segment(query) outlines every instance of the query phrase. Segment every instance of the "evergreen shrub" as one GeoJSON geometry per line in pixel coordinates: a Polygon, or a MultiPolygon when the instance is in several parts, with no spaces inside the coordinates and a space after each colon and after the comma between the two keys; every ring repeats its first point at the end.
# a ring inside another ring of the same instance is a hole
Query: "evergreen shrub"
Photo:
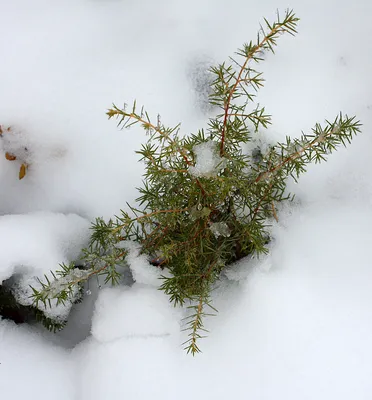
{"type": "Polygon", "coordinates": [[[214,78],[211,88],[210,103],[220,111],[209,120],[208,126],[194,134],[182,136],[179,125],[172,127],[164,126],[159,116],[154,122],[143,107],[138,107],[135,101],[131,107],[120,108],[115,105],[106,112],[110,119],[117,118],[119,127],[124,128],[139,125],[148,133],[148,140],[138,152],[146,167],[142,186],[139,190],[138,206],[130,206],[118,216],[107,221],[98,218],[93,225],[90,246],[84,250],[85,270],[76,269],[74,265],[63,265],[61,270],[34,292],[35,303],[46,302],[51,298],[66,302],[75,286],[98,274],[104,274],[107,282],[118,283],[120,278],[117,266],[125,264],[128,252],[127,241],[137,241],[152,267],[163,270],[161,287],[173,304],[189,307],[191,312],[186,324],[190,334],[184,348],[192,354],[199,352],[198,341],[204,334],[203,317],[214,310],[211,301],[211,290],[225,268],[241,258],[266,253],[270,238],[268,227],[277,218],[276,205],[293,197],[286,190],[287,178],[296,179],[305,171],[308,163],[324,161],[338,146],[348,144],[360,130],[360,121],[341,113],[322,125],[317,123],[311,131],[293,139],[288,136],[284,142],[246,154],[242,146],[253,139],[256,132],[271,123],[265,108],[255,104],[256,91],[264,84],[262,73],[255,68],[269,51],[273,53],[278,38],[283,34],[295,35],[298,19],[292,10],[287,10],[282,19],[279,15],[273,24],[264,19],[256,40],[245,43],[229,61],[210,68],[214,78]]]}

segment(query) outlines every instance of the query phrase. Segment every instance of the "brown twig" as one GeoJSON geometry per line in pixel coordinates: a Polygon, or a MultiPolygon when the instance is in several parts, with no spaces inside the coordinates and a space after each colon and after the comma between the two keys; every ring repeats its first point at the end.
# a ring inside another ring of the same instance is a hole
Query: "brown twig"
{"type": "Polygon", "coordinates": [[[252,58],[256,52],[260,50],[265,44],[271,36],[281,29],[281,25],[277,26],[274,26],[270,31],[258,44],[253,47],[251,52],[247,55],[245,60],[239,71],[236,81],[229,93],[227,100],[224,106],[224,117],[221,135],[220,152],[221,158],[224,154],[225,136],[227,123],[229,116],[229,112],[232,98],[238,86],[242,82],[244,78],[242,78],[243,73],[246,68],[248,63],[252,58]]]}

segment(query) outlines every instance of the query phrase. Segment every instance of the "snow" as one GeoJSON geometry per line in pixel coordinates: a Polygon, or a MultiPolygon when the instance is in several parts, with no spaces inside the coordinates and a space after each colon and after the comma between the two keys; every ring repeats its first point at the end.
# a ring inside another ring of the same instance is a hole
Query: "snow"
{"type": "Polygon", "coordinates": [[[132,241],[124,241],[117,244],[122,248],[127,250],[126,260],[128,264],[133,278],[136,283],[140,284],[149,285],[155,287],[159,287],[161,282],[160,278],[164,275],[162,269],[154,266],[150,264],[147,255],[140,255],[140,246],[136,243],[132,241]]]}
{"type": "MultiPolygon", "coordinates": [[[[78,260],[81,252],[81,248],[85,246],[89,238],[89,221],[77,215],[71,214],[66,215],[58,213],[41,212],[20,215],[5,215],[0,217],[0,240],[3,246],[0,258],[0,282],[6,280],[13,276],[14,280],[12,287],[15,296],[21,305],[31,305],[33,301],[32,297],[33,292],[31,288],[42,289],[37,277],[43,279],[44,275],[50,276],[51,271],[55,272],[60,269],[60,263],[78,260]]],[[[58,304],[54,299],[50,308],[39,302],[38,306],[47,316],[57,320],[66,320],[73,303],[58,304]]]]}
{"type": "Polygon", "coordinates": [[[136,338],[123,339],[112,342],[102,343],[89,339],[74,351],[74,356],[77,361],[75,372],[78,378],[76,388],[76,398],[83,400],[96,399],[118,399],[122,398],[139,399],[151,398],[156,399],[167,399],[182,398],[185,384],[182,376],[177,373],[183,373],[178,369],[180,357],[175,350],[176,343],[165,337],[136,338]]]}
{"type": "MultiPolygon", "coordinates": [[[[132,248],[134,284],[130,287],[98,289],[94,280],[89,283],[92,294],[73,309],[66,330],[53,337],[41,329],[0,321],[0,379],[3,397],[18,400],[26,398],[78,400],[227,398],[261,400],[282,399],[369,399],[371,391],[371,275],[370,265],[372,178],[370,166],[372,115],[372,58],[370,49],[372,2],[364,0],[334,2],[293,0],[291,5],[301,19],[297,37],[280,37],[275,55],[266,54],[262,68],[266,82],[257,99],[272,116],[273,126],[258,139],[273,141],[307,132],[318,122],[335,117],[339,111],[357,116],[363,123],[362,132],[347,149],[340,149],[323,165],[310,166],[297,185],[290,182],[290,190],[297,194],[297,202],[278,210],[279,224],[274,225],[270,256],[230,267],[212,295],[219,314],[204,321],[211,333],[200,343],[203,353],[193,358],[184,354],[181,344],[188,334],[180,331],[182,311],[170,307],[164,294],[156,288],[159,269],[150,267],[132,248]]],[[[155,117],[159,112],[165,125],[174,126],[182,120],[182,134],[205,127],[211,109],[205,106],[209,80],[204,65],[225,60],[244,42],[254,38],[261,17],[274,18],[277,7],[281,10],[288,4],[267,0],[250,4],[242,0],[221,1],[109,0],[16,0],[0,1],[2,58],[0,65],[0,125],[13,128],[14,135],[0,141],[1,151],[20,152],[20,159],[11,162],[0,156],[0,179],[2,190],[0,201],[0,276],[2,281],[15,273],[44,273],[77,256],[87,237],[89,220],[101,216],[107,219],[135,200],[143,168],[134,152],[146,138],[140,128],[120,132],[104,113],[113,101],[119,106],[136,99],[155,117]],[[24,180],[17,180],[22,156],[30,165],[24,180]],[[233,26],[226,25],[233,15],[233,26]]]]}
{"type": "Polygon", "coordinates": [[[26,326],[17,326],[12,322],[0,321],[0,383],[2,390],[2,398],[7,399],[30,399],[37,398],[41,400],[47,400],[51,398],[59,400],[73,399],[75,391],[74,382],[74,362],[69,352],[55,345],[50,344],[37,332],[26,326]]]}
{"type": "Polygon", "coordinates": [[[189,169],[190,174],[199,177],[212,177],[216,175],[219,170],[223,168],[223,158],[219,157],[217,150],[217,143],[213,141],[207,141],[194,146],[193,151],[195,154],[196,161],[194,166],[190,166],[189,169]]]}
{"type": "Polygon", "coordinates": [[[126,287],[122,288],[111,288],[103,289],[100,293],[96,303],[94,316],[92,326],[92,336],[100,342],[107,342],[123,338],[141,338],[166,336],[172,334],[177,334],[180,330],[180,323],[179,325],[180,314],[169,302],[166,296],[157,289],[138,284],[134,284],[131,288],[126,287]]]}
{"type": "Polygon", "coordinates": [[[49,273],[49,271],[59,269],[58,264],[78,259],[80,254],[81,249],[86,243],[89,238],[89,221],[77,215],[71,214],[65,215],[60,213],[40,212],[12,215],[4,215],[0,217],[0,240],[3,244],[0,256],[0,281],[10,278],[14,274],[41,275],[49,273]]]}
{"type": "Polygon", "coordinates": [[[228,226],[225,222],[219,222],[215,223],[211,223],[210,225],[210,229],[216,238],[220,237],[218,236],[229,237],[231,234],[231,232],[228,226]]]}

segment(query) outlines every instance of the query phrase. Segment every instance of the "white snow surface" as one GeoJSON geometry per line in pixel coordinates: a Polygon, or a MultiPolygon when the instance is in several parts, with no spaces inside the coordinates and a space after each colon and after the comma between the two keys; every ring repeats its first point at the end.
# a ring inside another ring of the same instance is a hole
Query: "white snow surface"
{"type": "MultiPolygon", "coordinates": [[[[214,304],[220,313],[204,321],[210,332],[200,343],[203,353],[193,358],[185,354],[181,345],[188,334],[180,331],[182,311],[172,308],[154,281],[159,270],[146,270],[143,258],[134,263],[138,281],[129,288],[103,288],[98,293],[90,335],[71,351],[61,345],[71,341],[59,336],[53,339],[39,329],[0,320],[0,377],[2,399],[28,399],[100,400],[133,399],[217,399],[288,400],[371,399],[372,277],[370,247],[372,240],[372,171],[370,167],[372,116],[372,54],[370,45],[372,5],[370,1],[293,0],[290,4],[301,19],[296,37],[280,37],[275,56],[267,54],[259,69],[264,71],[265,85],[257,99],[273,117],[273,125],[265,134],[271,141],[308,132],[315,123],[334,118],[339,111],[357,116],[363,123],[362,132],[347,149],[340,149],[323,165],[310,166],[297,184],[289,184],[299,201],[279,210],[279,224],[274,226],[270,255],[260,260],[243,261],[229,269],[214,294],[214,304]]],[[[58,267],[58,263],[76,258],[88,235],[88,220],[99,216],[110,217],[135,199],[143,168],[134,152],[146,137],[138,126],[122,132],[104,114],[113,101],[119,106],[137,99],[155,117],[159,112],[165,124],[174,126],[181,120],[183,134],[207,126],[206,108],[201,107],[202,79],[189,77],[200,70],[201,60],[223,62],[244,42],[254,39],[262,16],[272,20],[278,7],[282,11],[289,3],[270,0],[252,3],[244,1],[170,0],[0,0],[0,38],[2,58],[0,64],[0,125],[12,126],[18,135],[6,142],[0,141],[0,152],[27,148],[29,167],[25,179],[18,180],[19,160],[11,162],[0,156],[0,241],[0,275],[2,281],[17,272],[42,273],[58,267]]],[[[67,331],[82,339],[77,319],[84,318],[84,303],[67,331]]]]}
{"type": "Polygon", "coordinates": [[[52,398],[58,400],[74,399],[75,394],[74,373],[74,361],[69,352],[46,341],[39,333],[26,326],[19,327],[10,322],[4,321],[0,321],[0,383],[3,391],[2,395],[2,399],[48,399],[52,398]]]}
{"type": "Polygon", "coordinates": [[[37,212],[24,214],[0,216],[0,241],[2,245],[0,256],[0,281],[10,278],[14,274],[30,276],[41,276],[59,268],[58,263],[67,262],[78,259],[82,248],[89,238],[89,221],[77,215],[46,212],[37,212]]]}
{"type": "Polygon", "coordinates": [[[132,288],[108,288],[102,290],[96,303],[95,312],[92,327],[92,336],[100,342],[109,342],[116,339],[127,338],[142,338],[168,336],[172,334],[177,334],[180,330],[180,313],[169,302],[164,294],[158,290],[135,283],[132,288]]]}

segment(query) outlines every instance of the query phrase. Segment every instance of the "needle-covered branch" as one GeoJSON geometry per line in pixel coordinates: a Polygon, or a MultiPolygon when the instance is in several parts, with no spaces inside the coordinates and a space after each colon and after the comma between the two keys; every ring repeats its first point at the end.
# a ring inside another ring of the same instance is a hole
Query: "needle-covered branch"
{"type": "Polygon", "coordinates": [[[318,122],[314,127],[311,134],[304,134],[298,139],[292,139],[288,136],[285,143],[280,143],[272,149],[272,150],[266,157],[271,163],[272,167],[257,176],[256,183],[264,179],[269,179],[281,170],[287,176],[291,176],[296,180],[300,174],[306,171],[306,165],[312,162],[319,163],[326,160],[328,155],[335,151],[340,145],[345,146],[351,143],[353,137],[359,133],[361,125],[359,121],[354,117],[343,116],[341,112],[333,122],[326,121],[326,126],[323,128],[318,122]]]}

